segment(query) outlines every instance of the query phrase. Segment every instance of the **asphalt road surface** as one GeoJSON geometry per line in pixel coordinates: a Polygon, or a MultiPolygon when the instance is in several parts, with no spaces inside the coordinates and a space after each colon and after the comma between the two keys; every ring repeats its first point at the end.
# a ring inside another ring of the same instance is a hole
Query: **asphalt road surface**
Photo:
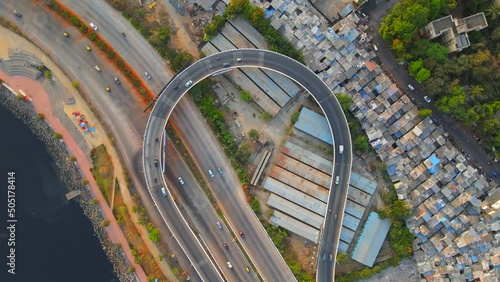
{"type": "Polygon", "coordinates": [[[172,142],[168,139],[166,149],[166,154],[168,157],[166,163],[167,170],[166,173],[167,179],[176,180],[167,182],[168,187],[176,198],[175,201],[183,214],[188,214],[187,221],[194,231],[201,239],[208,251],[215,260],[227,281],[259,281],[254,271],[247,273],[245,268],[250,266],[249,262],[247,261],[232,237],[224,223],[219,217],[200,186],[173,146],[172,142]],[[178,177],[182,177],[184,184],[182,184],[178,181],[178,177]],[[230,269],[227,265],[228,260],[234,268],[230,269]],[[217,226],[217,222],[221,223],[222,229],[217,226]],[[224,241],[227,245],[227,249],[223,246],[224,241]]]}
{"type": "MultiPolygon", "coordinates": [[[[203,58],[180,73],[164,90],[154,107],[149,119],[144,137],[143,159],[146,181],[150,189],[154,186],[153,179],[162,175],[157,170],[149,169],[148,165],[161,156],[161,147],[156,145],[153,140],[157,137],[161,137],[161,133],[173,109],[185,92],[196,83],[213,73],[226,69],[222,64],[226,62],[231,63],[231,67],[264,67],[285,74],[293,79],[311,92],[325,113],[332,131],[332,137],[335,143],[334,156],[334,169],[332,180],[332,185],[328,207],[332,211],[326,214],[320,245],[320,253],[330,253],[335,257],[336,255],[351,169],[352,159],[352,147],[350,135],[346,119],[338,102],[324,82],[306,67],[299,63],[289,58],[270,51],[251,49],[239,49],[224,52],[203,58]],[[343,145],[345,149],[343,155],[338,152],[338,145],[343,145]],[[333,184],[333,179],[337,176],[341,177],[338,185],[333,184]],[[241,62],[237,62],[236,58],[242,58],[241,62]]],[[[264,257],[255,256],[254,251],[266,244],[273,244],[269,239],[265,240],[258,234],[262,227],[256,228],[245,221],[249,218],[243,214],[249,207],[223,205],[227,214],[231,214],[230,222],[234,230],[242,230],[246,236],[241,242],[258,267],[260,273],[269,281],[292,281],[294,278],[288,267],[281,260],[279,266],[269,267],[264,257]]],[[[320,260],[318,264],[317,277],[318,281],[332,281],[335,263],[328,260],[320,260]]],[[[211,180],[216,181],[214,186],[224,190],[228,202],[238,202],[230,198],[239,197],[238,193],[234,193],[234,188],[239,186],[219,180],[211,180]]],[[[202,169],[215,168],[222,165],[214,158],[209,158],[205,160],[197,160],[202,169]]]]}
{"type": "Polygon", "coordinates": [[[172,72],[168,69],[164,60],[159,57],[158,53],[130,23],[118,12],[105,1],[99,0],[90,0],[80,1],[62,0],[61,2],[73,11],[77,13],[88,25],[91,22],[98,27],[96,33],[105,38],[118,53],[123,56],[126,62],[130,64],[146,84],[157,94],[173,76],[172,72]],[[150,73],[152,77],[150,81],[145,78],[144,72],[150,73]],[[126,34],[123,37],[122,33],[126,34]]]}

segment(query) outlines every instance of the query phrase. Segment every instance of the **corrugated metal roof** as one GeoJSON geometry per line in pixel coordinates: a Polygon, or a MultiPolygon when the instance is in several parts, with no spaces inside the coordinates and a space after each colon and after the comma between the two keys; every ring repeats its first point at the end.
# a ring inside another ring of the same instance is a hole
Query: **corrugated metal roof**
{"type": "Polygon", "coordinates": [[[372,212],[369,216],[367,221],[351,256],[351,258],[367,266],[372,267],[380,250],[385,239],[389,231],[391,224],[389,220],[385,219],[381,220],[376,212],[372,212]]]}
{"type": "Polygon", "coordinates": [[[325,117],[305,107],[303,107],[301,111],[299,116],[299,120],[294,124],[294,127],[319,139],[331,145],[333,145],[332,137],[328,123],[325,117]]]}

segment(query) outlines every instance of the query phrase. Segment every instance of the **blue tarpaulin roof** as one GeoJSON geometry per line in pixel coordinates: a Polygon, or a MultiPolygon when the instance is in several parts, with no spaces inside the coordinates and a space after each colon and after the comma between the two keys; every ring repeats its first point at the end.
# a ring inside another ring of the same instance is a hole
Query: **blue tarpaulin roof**
{"type": "Polygon", "coordinates": [[[274,8],[270,8],[270,9],[265,10],[265,17],[266,19],[270,18],[275,11],[275,9],[274,8]]]}
{"type": "Polygon", "coordinates": [[[317,113],[305,107],[303,107],[300,113],[298,121],[294,125],[294,127],[319,139],[331,145],[333,145],[332,135],[327,120],[324,116],[317,113]]]}
{"type": "Polygon", "coordinates": [[[387,171],[390,176],[394,175],[395,173],[396,175],[396,165],[394,164],[390,164],[392,165],[387,166],[387,171]]]}
{"type": "Polygon", "coordinates": [[[435,155],[436,154],[434,154],[430,156],[429,159],[433,166],[427,170],[432,174],[437,174],[438,172],[438,165],[440,161],[439,160],[435,155]]]}

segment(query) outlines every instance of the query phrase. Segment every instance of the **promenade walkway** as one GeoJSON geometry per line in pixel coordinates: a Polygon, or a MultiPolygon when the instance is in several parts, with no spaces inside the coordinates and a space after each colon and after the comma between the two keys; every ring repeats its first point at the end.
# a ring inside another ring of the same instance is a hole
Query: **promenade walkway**
{"type": "MultiPolygon", "coordinates": [[[[93,116],[91,111],[80,98],[76,90],[72,87],[71,82],[57,66],[42,52],[24,39],[19,37],[17,42],[11,39],[15,36],[7,29],[0,27],[0,57],[2,61],[0,68],[0,79],[4,80],[15,91],[22,90],[33,99],[32,104],[38,113],[42,113],[47,121],[55,130],[61,134],[72,155],[75,156],[83,174],[88,181],[93,193],[98,201],[105,216],[111,222],[105,229],[111,242],[120,244],[129,262],[135,269],[136,275],[139,281],[147,281],[147,277],[141,266],[135,262],[126,238],[101,193],[90,171],[92,165],[89,155],[90,149],[104,143],[113,161],[116,175],[123,175],[121,165],[112,145],[108,140],[102,127],[93,116]],[[41,83],[40,79],[36,80],[30,66],[20,62],[32,54],[32,58],[42,58],[44,64],[52,71],[52,75],[56,78],[57,83],[45,82],[41,83]],[[70,117],[71,113],[76,110],[85,115],[95,129],[97,133],[84,135],[80,132],[75,123],[70,117]],[[9,60],[10,52],[19,53],[24,52],[21,57],[15,56],[13,61],[9,60]],[[74,98],[75,102],[72,106],[65,103],[69,97],[74,98]],[[7,74],[12,65],[16,66],[12,75],[7,74]],[[19,70],[20,68],[29,69],[26,71],[19,70]],[[5,65],[9,66],[5,70],[5,65]]],[[[129,194],[123,193],[124,201],[132,202],[129,194]]]]}

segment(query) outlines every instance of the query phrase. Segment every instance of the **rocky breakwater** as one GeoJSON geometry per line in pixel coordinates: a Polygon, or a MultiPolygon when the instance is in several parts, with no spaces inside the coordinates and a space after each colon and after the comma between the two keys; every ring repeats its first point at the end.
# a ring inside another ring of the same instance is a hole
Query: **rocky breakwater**
{"type": "Polygon", "coordinates": [[[100,205],[92,203],[94,198],[88,185],[83,185],[81,176],[75,163],[68,160],[69,155],[64,142],[62,140],[53,138],[54,131],[45,120],[41,120],[37,118],[37,113],[31,105],[23,100],[17,100],[15,96],[6,88],[0,85],[0,104],[13,113],[16,117],[24,122],[40,140],[45,143],[47,150],[54,160],[59,170],[61,176],[64,180],[69,191],[78,189],[82,192],[80,197],[75,198],[83,209],[85,214],[91,221],[93,225],[94,231],[97,235],[108,258],[114,267],[114,270],[121,281],[138,281],[134,271],[130,271],[130,265],[121,248],[116,246],[110,241],[104,228],[100,225],[105,219],[100,211],[100,205]]]}

